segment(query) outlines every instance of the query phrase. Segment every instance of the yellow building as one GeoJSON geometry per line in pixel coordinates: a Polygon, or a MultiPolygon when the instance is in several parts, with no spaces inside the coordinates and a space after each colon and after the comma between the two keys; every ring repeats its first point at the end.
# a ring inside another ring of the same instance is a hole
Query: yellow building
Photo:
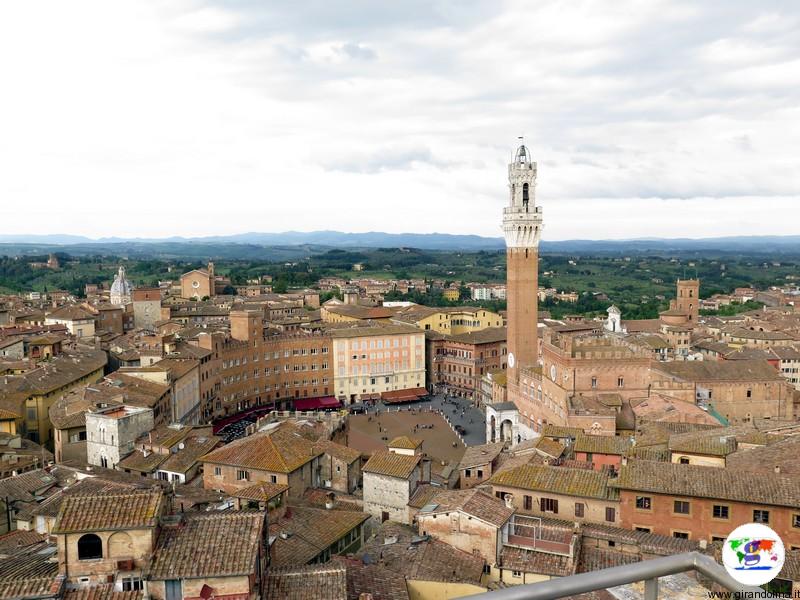
{"type": "Polygon", "coordinates": [[[7,433],[15,436],[17,432],[16,421],[21,419],[21,415],[9,410],[7,410],[0,408],[0,433],[7,433]]]}
{"type": "Polygon", "coordinates": [[[414,305],[398,312],[393,320],[397,322],[409,323],[423,330],[429,330],[451,335],[456,335],[478,331],[491,327],[502,327],[504,323],[501,315],[492,311],[479,307],[429,307],[418,305],[414,305]]]}
{"type": "Polygon", "coordinates": [[[58,398],[79,386],[99,381],[103,375],[108,356],[102,350],[86,349],[79,352],[59,355],[45,365],[23,374],[5,377],[0,383],[0,398],[3,402],[2,407],[21,415],[17,422],[17,431],[33,441],[52,449],[53,428],[49,418],[49,410],[58,398]]]}
{"type": "Polygon", "coordinates": [[[460,290],[457,288],[449,288],[443,291],[442,295],[445,300],[454,302],[460,300],[460,290]]]}

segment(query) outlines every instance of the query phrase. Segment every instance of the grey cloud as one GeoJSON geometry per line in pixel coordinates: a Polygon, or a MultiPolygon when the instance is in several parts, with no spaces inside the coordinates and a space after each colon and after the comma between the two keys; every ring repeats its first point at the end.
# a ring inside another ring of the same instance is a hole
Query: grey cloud
{"type": "Polygon", "coordinates": [[[370,153],[338,158],[323,164],[325,170],[355,173],[372,174],[388,171],[402,171],[411,169],[416,165],[425,164],[441,168],[446,168],[451,165],[446,161],[436,158],[428,148],[421,147],[408,149],[382,148],[370,153]]]}
{"type": "Polygon", "coordinates": [[[362,44],[352,43],[347,43],[337,48],[337,52],[345,55],[353,59],[366,60],[372,60],[377,58],[377,53],[371,48],[362,44]]]}

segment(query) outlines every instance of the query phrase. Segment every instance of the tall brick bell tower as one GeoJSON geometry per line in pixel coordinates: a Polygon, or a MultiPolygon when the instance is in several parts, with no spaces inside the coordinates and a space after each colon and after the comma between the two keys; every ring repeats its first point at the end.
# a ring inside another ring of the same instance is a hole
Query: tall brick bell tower
{"type": "Polygon", "coordinates": [[[503,211],[503,228],[507,250],[507,310],[508,382],[514,386],[518,381],[520,367],[537,365],[538,355],[537,303],[538,283],[538,251],[543,223],[541,207],[535,206],[535,193],[537,166],[525,145],[520,145],[513,161],[508,168],[510,203],[503,211]]]}

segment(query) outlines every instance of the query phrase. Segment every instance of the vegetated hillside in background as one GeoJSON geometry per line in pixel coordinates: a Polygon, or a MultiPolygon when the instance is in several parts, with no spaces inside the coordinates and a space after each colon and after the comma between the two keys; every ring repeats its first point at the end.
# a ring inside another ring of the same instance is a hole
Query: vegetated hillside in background
{"type": "MultiPolygon", "coordinates": [[[[121,238],[115,237],[95,239],[80,236],[8,234],[0,235],[0,245],[11,244],[18,248],[34,245],[41,251],[52,251],[53,246],[62,246],[71,253],[115,253],[124,248],[138,256],[148,252],[164,256],[201,256],[205,251],[220,256],[231,250],[224,247],[231,245],[241,246],[242,257],[268,259],[258,248],[280,248],[282,252],[291,252],[291,247],[359,248],[410,247],[431,250],[470,251],[503,249],[503,238],[439,233],[403,233],[399,234],[379,232],[353,233],[335,231],[291,232],[263,233],[253,232],[226,236],[151,238],[121,238]]],[[[542,251],[593,254],[626,254],[714,252],[755,255],[800,254],[800,235],[794,236],[733,236],[716,238],[684,239],[577,240],[553,241],[545,239],[542,243],[542,251]]]]}
{"type": "MultiPolygon", "coordinates": [[[[209,259],[213,259],[218,273],[229,276],[235,286],[269,274],[277,291],[312,286],[322,277],[436,280],[445,285],[462,285],[462,304],[468,301],[470,291],[462,284],[472,282],[503,283],[506,276],[505,251],[452,252],[406,248],[346,249],[305,248],[295,256],[273,248],[277,254],[269,258],[243,256],[238,250],[252,247],[226,243],[224,253],[210,254],[215,245],[206,245],[199,256],[138,256],[133,252],[107,254],[73,255],[65,251],[57,252],[62,268],[57,271],[32,267],[31,262],[46,262],[47,253],[0,257],[0,292],[20,292],[65,289],[80,297],[87,283],[111,283],[119,265],[124,265],[131,280],[138,285],[155,285],[158,281],[177,280],[181,273],[204,266],[209,259]],[[353,271],[354,264],[362,265],[364,271],[353,271]]],[[[614,256],[543,253],[540,258],[540,287],[582,294],[577,304],[546,300],[541,306],[558,317],[568,313],[602,314],[611,303],[618,304],[625,318],[651,318],[668,305],[668,298],[674,297],[676,278],[698,277],[702,280],[701,295],[705,297],[750,285],[760,288],[790,283],[800,275],[800,256],[766,259],[762,256],[708,254],[700,257],[649,255],[614,256]]],[[[423,293],[418,291],[408,295],[392,294],[386,299],[411,301],[432,305],[447,305],[439,290],[423,293]]],[[[482,305],[498,310],[505,308],[504,301],[483,301],[482,305]]],[[[115,245],[115,249],[122,250],[128,245],[115,245]]]]}

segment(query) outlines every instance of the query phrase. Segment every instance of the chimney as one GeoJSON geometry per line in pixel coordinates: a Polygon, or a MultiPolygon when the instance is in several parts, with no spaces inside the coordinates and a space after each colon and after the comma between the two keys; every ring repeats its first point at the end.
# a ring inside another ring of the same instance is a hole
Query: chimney
{"type": "Polygon", "coordinates": [[[699,548],[702,550],[706,550],[708,545],[708,544],[707,540],[703,539],[702,539],[700,540],[699,541],[699,548]]]}
{"type": "Polygon", "coordinates": [[[327,496],[325,504],[325,509],[330,510],[334,507],[335,503],[335,495],[332,491],[325,496],[327,496]]]}
{"type": "Polygon", "coordinates": [[[509,508],[514,508],[513,503],[513,494],[508,493],[504,495],[504,497],[505,505],[509,508]]]}
{"type": "Polygon", "coordinates": [[[628,457],[626,456],[622,456],[621,460],[621,464],[622,466],[626,466],[628,463],[628,457]]]}
{"type": "Polygon", "coordinates": [[[774,468],[774,473],[776,474],[780,474],[781,472],[781,468],[779,465],[775,465],[774,468]]]}

